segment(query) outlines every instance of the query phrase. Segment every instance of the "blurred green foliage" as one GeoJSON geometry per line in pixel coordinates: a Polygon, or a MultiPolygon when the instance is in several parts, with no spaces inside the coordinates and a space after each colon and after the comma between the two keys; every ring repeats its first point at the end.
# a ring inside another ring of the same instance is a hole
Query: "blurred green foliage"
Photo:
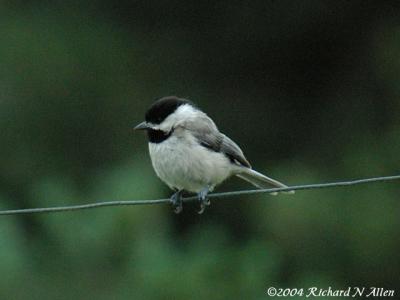
{"type": "MultiPolygon", "coordinates": [[[[107,200],[150,199],[169,196],[171,192],[156,178],[148,158],[146,138],[132,132],[131,127],[142,120],[145,111],[155,98],[172,94],[190,98],[214,118],[221,130],[238,142],[255,168],[290,185],[394,174],[399,173],[400,133],[400,7],[396,1],[213,1],[96,1],[1,1],[0,6],[0,209],[65,205],[107,200]]],[[[169,206],[118,207],[70,213],[0,217],[0,299],[266,299],[267,287],[319,287],[376,286],[394,289],[400,287],[399,233],[400,221],[399,183],[383,183],[350,188],[299,192],[292,196],[250,196],[239,199],[215,200],[203,216],[195,214],[196,207],[187,204],[182,215],[174,215],[169,206]]],[[[231,190],[250,187],[233,178],[218,190],[231,190]]]]}

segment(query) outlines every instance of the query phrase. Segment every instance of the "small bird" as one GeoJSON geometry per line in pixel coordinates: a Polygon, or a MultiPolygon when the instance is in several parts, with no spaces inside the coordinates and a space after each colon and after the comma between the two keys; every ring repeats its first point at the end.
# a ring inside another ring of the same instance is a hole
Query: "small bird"
{"type": "Polygon", "coordinates": [[[182,209],[182,191],[196,193],[200,204],[199,214],[203,213],[206,206],[210,204],[207,195],[219,184],[229,177],[234,175],[252,184],[258,188],[276,187],[283,188],[287,186],[252,169],[250,164],[237,144],[228,137],[219,131],[213,120],[188,100],[174,96],[167,96],[156,101],[147,111],[145,115],[145,121],[134,127],[135,130],[147,130],[149,142],[149,151],[153,167],[158,177],[174,191],[171,200],[176,213],[180,213],[182,209]]]}

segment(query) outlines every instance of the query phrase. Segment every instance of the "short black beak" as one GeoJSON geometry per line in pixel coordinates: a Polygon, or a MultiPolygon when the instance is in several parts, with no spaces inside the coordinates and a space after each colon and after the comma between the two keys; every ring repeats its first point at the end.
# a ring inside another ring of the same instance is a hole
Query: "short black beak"
{"type": "Polygon", "coordinates": [[[147,124],[148,123],[144,121],[144,122],[141,123],[134,127],[134,130],[144,130],[152,128],[147,124]]]}

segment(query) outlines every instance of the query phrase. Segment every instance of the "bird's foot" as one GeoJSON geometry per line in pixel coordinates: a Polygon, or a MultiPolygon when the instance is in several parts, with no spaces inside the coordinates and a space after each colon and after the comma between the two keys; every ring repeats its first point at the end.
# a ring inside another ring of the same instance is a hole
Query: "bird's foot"
{"type": "Polygon", "coordinates": [[[174,208],[174,212],[177,214],[181,213],[183,209],[182,200],[182,190],[178,190],[177,192],[173,194],[171,198],[171,202],[174,208]]]}
{"type": "Polygon", "coordinates": [[[198,212],[198,214],[202,214],[204,212],[205,208],[205,207],[210,205],[210,201],[208,198],[208,194],[210,191],[210,186],[207,186],[198,193],[198,199],[200,203],[200,209],[198,212]]]}

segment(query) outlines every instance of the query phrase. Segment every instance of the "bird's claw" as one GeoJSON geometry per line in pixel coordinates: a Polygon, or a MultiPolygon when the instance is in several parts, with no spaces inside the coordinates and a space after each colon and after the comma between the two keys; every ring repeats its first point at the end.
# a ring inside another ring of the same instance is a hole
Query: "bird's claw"
{"type": "Polygon", "coordinates": [[[202,190],[198,193],[198,199],[200,203],[200,209],[198,212],[198,214],[202,214],[204,211],[206,207],[210,205],[210,201],[208,198],[208,194],[210,190],[208,186],[202,190]]]}
{"type": "Polygon", "coordinates": [[[181,213],[183,209],[182,200],[182,190],[180,190],[178,191],[172,195],[171,200],[171,202],[174,208],[174,212],[177,214],[181,213]]]}

